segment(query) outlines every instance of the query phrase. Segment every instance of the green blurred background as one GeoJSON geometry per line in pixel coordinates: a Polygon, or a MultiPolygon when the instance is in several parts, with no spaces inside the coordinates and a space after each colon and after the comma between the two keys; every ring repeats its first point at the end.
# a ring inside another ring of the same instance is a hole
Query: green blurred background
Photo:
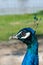
{"type": "Polygon", "coordinates": [[[39,24],[37,28],[35,28],[34,23],[34,16],[35,14],[23,14],[19,15],[21,14],[17,15],[1,15],[0,18],[0,41],[3,41],[8,40],[9,36],[13,35],[14,33],[14,35],[22,28],[26,27],[30,27],[34,29],[35,31],[36,29],[36,34],[39,35],[43,35],[43,11],[39,11],[41,12],[36,13],[37,16],[39,20],[39,24]],[[41,21],[40,19],[41,17],[41,21]]]}

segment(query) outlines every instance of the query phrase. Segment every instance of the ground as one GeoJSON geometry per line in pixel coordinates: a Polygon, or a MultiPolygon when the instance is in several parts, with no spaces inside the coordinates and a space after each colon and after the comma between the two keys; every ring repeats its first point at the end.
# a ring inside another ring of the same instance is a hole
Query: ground
{"type": "MultiPolygon", "coordinates": [[[[6,41],[0,42],[0,65],[21,65],[24,55],[26,51],[26,45],[22,44],[22,42],[21,42],[17,40],[18,41],[14,40],[10,40],[12,41],[6,41]]],[[[39,39],[39,65],[43,65],[43,39],[39,39]]]]}

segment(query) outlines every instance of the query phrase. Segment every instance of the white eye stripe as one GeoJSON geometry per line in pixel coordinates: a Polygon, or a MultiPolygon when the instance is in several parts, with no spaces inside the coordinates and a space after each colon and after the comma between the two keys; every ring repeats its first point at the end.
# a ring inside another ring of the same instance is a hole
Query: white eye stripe
{"type": "Polygon", "coordinates": [[[26,34],[26,35],[22,37],[21,38],[21,39],[25,39],[30,36],[30,32],[29,32],[27,33],[26,34]]]}
{"type": "Polygon", "coordinates": [[[16,36],[20,35],[22,31],[20,32],[16,35],[16,36]]]}

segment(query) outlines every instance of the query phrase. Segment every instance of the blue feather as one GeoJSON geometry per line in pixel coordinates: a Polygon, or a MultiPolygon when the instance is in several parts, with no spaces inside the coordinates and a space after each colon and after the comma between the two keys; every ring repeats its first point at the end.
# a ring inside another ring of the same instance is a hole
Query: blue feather
{"type": "Polygon", "coordinates": [[[22,65],[39,65],[38,56],[38,44],[36,40],[31,46],[30,50],[29,48],[27,48],[27,52],[26,53],[24,59],[22,63],[22,65]]]}

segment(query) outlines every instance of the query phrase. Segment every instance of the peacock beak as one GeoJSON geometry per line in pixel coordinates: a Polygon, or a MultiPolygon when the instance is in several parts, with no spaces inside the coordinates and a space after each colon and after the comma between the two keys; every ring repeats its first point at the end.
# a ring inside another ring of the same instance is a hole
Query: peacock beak
{"type": "Polygon", "coordinates": [[[11,36],[10,35],[9,40],[14,39],[18,39],[18,37],[16,36],[11,36]]]}

